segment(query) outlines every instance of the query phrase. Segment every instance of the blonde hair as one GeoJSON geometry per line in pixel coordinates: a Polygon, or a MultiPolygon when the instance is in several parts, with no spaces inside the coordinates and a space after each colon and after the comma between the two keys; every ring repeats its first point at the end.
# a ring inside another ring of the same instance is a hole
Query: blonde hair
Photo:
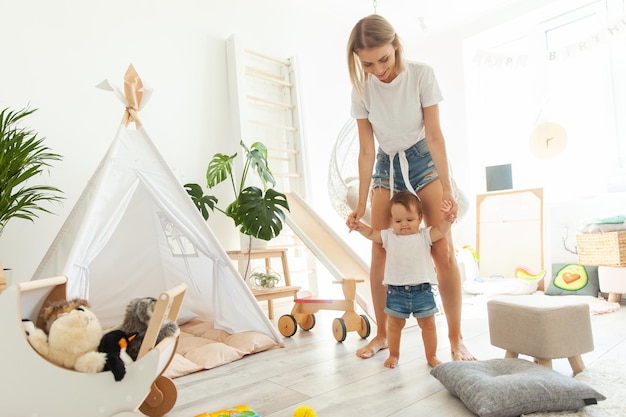
{"type": "Polygon", "coordinates": [[[368,78],[368,74],[362,68],[357,52],[361,50],[376,48],[390,44],[395,48],[395,71],[398,74],[404,70],[404,64],[402,44],[392,25],[383,17],[377,14],[373,14],[359,20],[352,30],[349,39],[347,47],[347,55],[348,67],[351,83],[358,93],[361,94],[363,89],[363,85],[368,78]]]}

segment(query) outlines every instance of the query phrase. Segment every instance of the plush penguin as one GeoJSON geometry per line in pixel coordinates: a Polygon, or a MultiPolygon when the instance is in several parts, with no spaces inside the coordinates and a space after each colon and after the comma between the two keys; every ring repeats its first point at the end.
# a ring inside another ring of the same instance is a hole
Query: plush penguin
{"type": "Polygon", "coordinates": [[[133,340],[137,334],[133,332],[129,334],[121,330],[112,330],[103,336],[98,347],[98,351],[106,354],[106,362],[103,370],[106,371],[111,370],[116,381],[120,381],[124,378],[126,371],[126,366],[134,362],[126,352],[127,347],[129,342],[133,340]]]}

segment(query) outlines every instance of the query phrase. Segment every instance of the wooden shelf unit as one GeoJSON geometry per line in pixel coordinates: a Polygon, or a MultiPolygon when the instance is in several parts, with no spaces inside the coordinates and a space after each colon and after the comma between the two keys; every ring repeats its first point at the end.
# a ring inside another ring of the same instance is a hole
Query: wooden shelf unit
{"type": "Polygon", "coordinates": [[[278,247],[274,248],[260,249],[250,251],[232,250],[227,252],[230,258],[238,262],[238,269],[242,277],[246,278],[245,275],[246,264],[248,259],[264,259],[266,268],[271,268],[271,259],[280,257],[282,265],[282,269],[285,285],[265,289],[251,288],[252,292],[258,301],[267,301],[269,319],[273,319],[274,315],[273,300],[277,298],[293,297],[294,299],[301,287],[291,285],[291,281],[287,257],[287,248],[278,247]]]}

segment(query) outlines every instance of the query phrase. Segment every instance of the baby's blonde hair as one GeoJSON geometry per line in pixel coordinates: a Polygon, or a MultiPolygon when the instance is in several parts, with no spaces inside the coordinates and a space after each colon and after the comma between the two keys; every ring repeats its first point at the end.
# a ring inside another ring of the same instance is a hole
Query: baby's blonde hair
{"type": "Polygon", "coordinates": [[[395,50],[395,71],[398,74],[404,70],[404,57],[402,44],[392,25],[384,18],[376,13],[360,19],[351,31],[347,47],[347,56],[349,75],[353,86],[360,95],[362,91],[364,82],[368,79],[368,75],[363,69],[357,54],[358,51],[381,47],[391,43],[395,50]]]}

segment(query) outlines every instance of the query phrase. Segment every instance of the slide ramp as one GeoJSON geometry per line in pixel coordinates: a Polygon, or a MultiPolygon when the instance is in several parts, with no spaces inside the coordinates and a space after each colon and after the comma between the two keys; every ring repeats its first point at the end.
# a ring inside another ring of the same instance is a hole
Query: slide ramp
{"type": "Polygon", "coordinates": [[[287,193],[287,199],[291,210],[286,213],[285,222],[302,241],[313,254],[328,270],[338,281],[347,278],[362,279],[366,282],[358,283],[356,300],[359,305],[369,317],[375,322],[375,317],[370,290],[369,265],[336,233],[332,229],[321,217],[317,215],[299,195],[294,193],[287,193]]]}

